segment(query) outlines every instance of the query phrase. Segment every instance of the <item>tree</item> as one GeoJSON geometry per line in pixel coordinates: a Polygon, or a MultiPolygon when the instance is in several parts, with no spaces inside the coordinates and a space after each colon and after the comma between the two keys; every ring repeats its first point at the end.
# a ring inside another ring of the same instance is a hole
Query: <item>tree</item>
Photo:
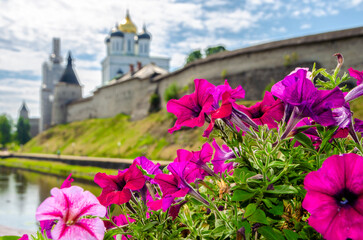
{"type": "Polygon", "coordinates": [[[188,56],[186,60],[186,64],[187,64],[194,61],[198,59],[201,59],[202,57],[201,51],[200,50],[196,50],[192,52],[188,55],[188,56]]]}
{"type": "Polygon", "coordinates": [[[5,145],[11,141],[11,121],[5,114],[1,114],[3,115],[0,115],[0,143],[4,148],[5,146],[5,145]]]}
{"type": "Polygon", "coordinates": [[[210,56],[211,55],[219,52],[226,51],[226,48],[224,46],[218,45],[220,46],[210,47],[205,50],[205,54],[206,56],[210,56]]]}
{"type": "Polygon", "coordinates": [[[29,141],[31,137],[30,136],[30,125],[28,120],[23,118],[24,117],[19,117],[16,127],[17,129],[16,134],[17,132],[16,137],[17,139],[20,144],[24,144],[29,141]]]}

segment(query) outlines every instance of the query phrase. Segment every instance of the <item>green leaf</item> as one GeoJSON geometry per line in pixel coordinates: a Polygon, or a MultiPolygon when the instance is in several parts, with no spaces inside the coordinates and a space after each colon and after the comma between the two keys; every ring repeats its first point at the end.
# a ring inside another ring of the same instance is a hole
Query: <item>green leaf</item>
{"type": "Polygon", "coordinates": [[[269,226],[265,226],[258,228],[258,232],[267,239],[270,240],[285,240],[284,236],[279,232],[278,232],[271,227],[269,226]]]}
{"type": "Polygon", "coordinates": [[[283,213],[284,209],[283,202],[280,202],[276,205],[275,205],[270,209],[267,211],[270,213],[277,216],[281,216],[283,213]]]}
{"type": "Polygon", "coordinates": [[[311,140],[311,139],[304,134],[303,133],[299,133],[295,135],[294,138],[301,143],[304,147],[312,149],[315,149],[311,140]]]}
{"type": "Polygon", "coordinates": [[[298,233],[291,231],[293,230],[285,229],[283,231],[287,240],[298,240],[300,238],[299,234],[296,234],[298,233]]]}
{"type": "Polygon", "coordinates": [[[321,143],[319,152],[322,152],[326,146],[328,142],[331,138],[335,132],[337,130],[338,126],[334,127],[333,127],[329,129],[324,133],[322,143],[321,143]]]}
{"type": "Polygon", "coordinates": [[[262,223],[267,225],[270,223],[267,220],[265,213],[260,209],[258,209],[248,218],[247,219],[252,223],[262,223]]]}
{"type": "Polygon", "coordinates": [[[254,203],[252,203],[248,205],[245,210],[244,217],[244,218],[248,218],[250,216],[256,211],[257,205],[254,203]]]}
{"type": "Polygon", "coordinates": [[[235,190],[234,192],[231,200],[234,201],[245,201],[253,197],[254,195],[254,193],[252,193],[241,190],[237,189],[239,190],[235,190]]]}
{"type": "Polygon", "coordinates": [[[2,236],[1,235],[0,240],[17,240],[22,237],[19,236],[2,236]]]}
{"type": "Polygon", "coordinates": [[[295,187],[286,185],[275,185],[277,186],[273,185],[274,189],[272,190],[266,190],[267,193],[278,194],[294,194],[298,193],[298,191],[295,187]]]}
{"type": "Polygon", "coordinates": [[[155,226],[158,222],[156,221],[152,221],[154,222],[151,222],[145,225],[142,229],[144,231],[146,231],[151,228],[155,226]]]}

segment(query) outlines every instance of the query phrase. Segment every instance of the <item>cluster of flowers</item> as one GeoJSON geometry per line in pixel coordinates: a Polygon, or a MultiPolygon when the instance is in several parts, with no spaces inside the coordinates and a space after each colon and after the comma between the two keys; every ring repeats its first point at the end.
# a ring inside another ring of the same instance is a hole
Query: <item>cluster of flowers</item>
{"type": "MultiPolygon", "coordinates": [[[[272,87],[271,92],[266,92],[263,100],[250,107],[239,105],[236,101],[244,97],[245,93],[241,86],[233,89],[226,80],[224,85],[216,86],[203,79],[195,79],[195,92],[176,100],[169,100],[166,109],[177,117],[175,124],[169,131],[171,133],[184,127],[202,127],[206,121],[209,125],[202,136],[208,137],[214,129],[223,133],[224,140],[228,138],[225,128],[234,134],[241,136],[247,136],[258,141],[258,134],[262,126],[278,133],[278,141],[271,144],[272,148],[291,141],[291,137],[299,133],[304,133],[314,145],[315,149],[319,151],[324,140],[319,131],[320,126],[333,130],[329,140],[336,138],[345,138],[350,134],[356,145],[355,153],[328,156],[318,171],[311,171],[305,176],[304,187],[307,192],[301,206],[308,211],[308,223],[326,239],[360,239],[363,234],[363,158],[356,153],[363,154],[362,145],[357,133],[363,133],[363,121],[354,118],[348,103],[363,95],[363,72],[349,68],[350,76],[357,79],[357,86],[348,92],[344,92],[338,87],[328,90],[320,90],[314,85],[315,71],[309,73],[308,69],[298,68],[272,87]]],[[[126,206],[131,214],[143,214],[148,218],[160,211],[167,213],[171,219],[177,219],[182,207],[196,200],[207,209],[215,211],[216,217],[227,222],[226,226],[240,239],[245,239],[248,234],[247,225],[234,225],[219,212],[231,206],[216,206],[213,201],[219,197],[202,194],[199,190],[199,185],[205,185],[208,189],[207,177],[226,185],[223,180],[234,175],[244,157],[239,147],[219,146],[214,139],[211,145],[205,142],[200,151],[177,150],[177,158],[162,171],[159,164],[155,164],[145,157],[138,157],[128,169],[120,170],[117,175],[96,174],[94,180],[102,189],[101,195],[97,197],[77,186],[71,186],[70,176],[60,188],[51,189],[51,196],[40,205],[36,213],[36,218],[40,223],[42,229],[50,239],[103,239],[107,231],[117,229],[124,233],[121,239],[131,239],[133,234],[128,230],[136,220],[125,213],[117,216],[112,216],[111,208],[114,204],[126,206]],[[134,207],[141,204],[147,207],[141,213],[134,207]]],[[[241,220],[249,219],[257,210],[261,201],[253,202],[254,212],[242,202],[235,210],[243,207],[241,220]]],[[[265,192],[272,191],[279,178],[273,179],[266,178],[267,184],[263,186],[265,192]]],[[[232,191],[219,191],[220,195],[233,195],[232,202],[236,199],[233,189],[238,189],[238,185],[229,183],[228,190],[232,187],[232,191]]],[[[267,170],[250,177],[256,182],[265,177],[267,170]]],[[[268,222],[260,220],[249,230],[253,231],[268,222]]],[[[342,64],[342,57],[338,55],[338,69],[342,64]]],[[[295,147],[304,143],[295,142],[295,147]]],[[[285,167],[279,176],[285,173],[285,167]]]]}

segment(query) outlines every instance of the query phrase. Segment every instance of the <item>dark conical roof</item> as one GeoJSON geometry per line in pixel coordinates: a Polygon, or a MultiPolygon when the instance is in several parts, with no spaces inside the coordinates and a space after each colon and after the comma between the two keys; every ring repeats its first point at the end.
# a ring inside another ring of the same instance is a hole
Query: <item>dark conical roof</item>
{"type": "Polygon", "coordinates": [[[28,112],[28,109],[24,100],[23,99],[22,107],[21,105],[20,111],[24,111],[28,112]]]}
{"type": "Polygon", "coordinates": [[[70,84],[80,85],[77,77],[73,69],[72,65],[72,61],[73,61],[71,56],[71,52],[69,50],[68,58],[68,62],[65,70],[59,82],[62,82],[70,84]]]}

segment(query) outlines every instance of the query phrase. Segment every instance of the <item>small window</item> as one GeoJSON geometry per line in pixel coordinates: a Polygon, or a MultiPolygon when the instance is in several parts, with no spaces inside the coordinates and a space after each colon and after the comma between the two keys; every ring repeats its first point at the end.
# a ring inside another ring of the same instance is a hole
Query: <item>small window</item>
{"type": "Polygon", "coordinates": [[[131,52],[131,42],[130,38],[127,42],[127,48],[128,52],[131,52]]]}
{"type": "Polygon", "coordinates": [[[143,51],[143,45],[141,43],[140,46],[139,52],[142,53],[143,51]]]}

